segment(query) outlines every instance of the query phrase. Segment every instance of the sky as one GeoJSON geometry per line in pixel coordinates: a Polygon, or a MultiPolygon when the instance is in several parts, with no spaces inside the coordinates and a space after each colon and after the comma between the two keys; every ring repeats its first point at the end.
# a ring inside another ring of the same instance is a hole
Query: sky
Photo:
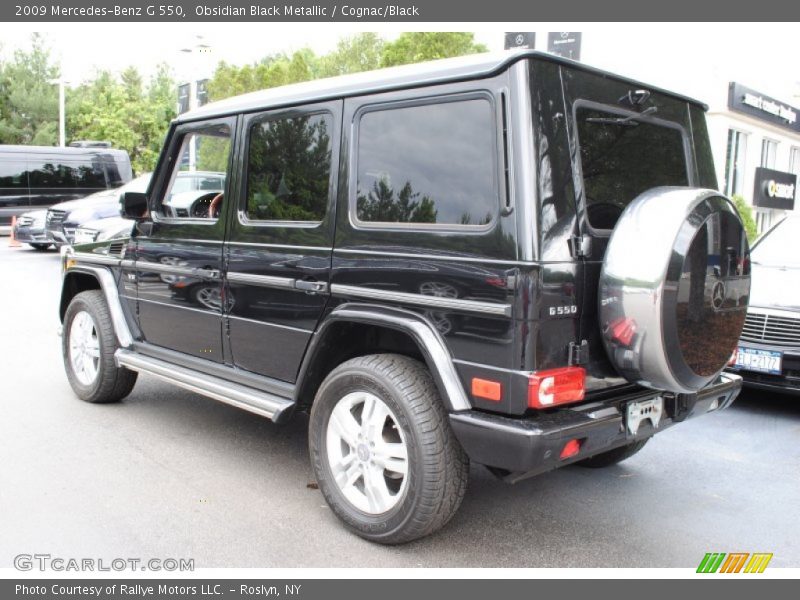
{"type": "MultiPolygon", "coordinates": [[[[582,62],[677,91],[710,103],[720,102],[728,81],[737,81],[789,104],[800,107],[800,71],[794,66],[800,53],[800,29],[795,23],[759,24],[710,23],[706,24],[503,23],[484,25],[476,29],[476,23],[446,23],[442,24],[413,24],[413,30],[474,31],[477,40],[493,50],[503,50],[504,31],[537,31],[537,49],[545,47],[547,32],[568,29],[583,32],[582,62]]],[[[410,27],[400,24],[347,24],[251,23],[221,24],[210,26],[206,23],[106,24],[7,24],[0,24],[0,57],[7,58],[14,49],[28,47],[31,34],[38,30],[45,34],[55,58],[60,61],[65,78],[74,84],[91,77],[98,68],[118,72],[132,64],[145,74],[151,73],[160,61],[169,62],[179,80],[191,72],[211,71],[219,60],[239,65],[256,61],[267,55],[308,47],[321,54],[333,49],[340,37],[364,31],[376,31],[389,40],[410,27]],[[210,45],[210,52],[203,55],[184,53],[181,49],[195,47],[198,42],[210,45]]]]}

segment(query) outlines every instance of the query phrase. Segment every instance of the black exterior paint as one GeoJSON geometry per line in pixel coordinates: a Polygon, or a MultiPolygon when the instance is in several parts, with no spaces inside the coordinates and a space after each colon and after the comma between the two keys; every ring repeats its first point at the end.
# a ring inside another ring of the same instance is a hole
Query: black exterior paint
{"type": "MultiPolygon", "coordinates": [[[[159,216],[158,205],[182,134],[209,122],[187,117],[174,124],[149,191],[152,219],[138,224],[124,259],[136,261],[121,274],[120,285],[139,347],[150,353],[180,352],[195,367],[268,388],[290,386],[299,405],[307,406],[313,397],[312,381],[324,368],[308,348],[332,361],[357,355],[361,347],[414,354],[418,351],[402,332],[384,336],[359,336],[329,323],[335,308],[381,307],[414,312],[442,338],[477,419],[494,432],[476,442],[475,427],[453,423],[462,441],[479,456],[511,420],[526,439],[532,429],[543,430],[553,449],[578,418],[567,408],[538,415],[527,408],[528,376],[532,371],[568,366],[571,347],[586,341],[587,398],[611,407],[641,392],[616,373],[606,355],[598,328],[597,289],[599,274],[610,231],[594,230],[588,223],[574,110],[582,102],[592,102],[624,116],[637,110],[620,102],[637,84],[596,71],[533,55],[521,55],[530,88],[518,91],[510,63],[489,77],[441,82],[367,94],[352,94],[288,106],[266,106],[212,119],[231,125],[233,143],[222,214],[217,221],[167,219],[159,216]],[[497,206],[488,225],[479,227],[424,227],[363,224],[355,218],[358,120],[363,111],[452,100],[461,97],[485,97],[493,107],[496,127],[494,144],[485,150],[497,163],[497,206]],[[248,220],[245,209],[249,124],[266,118],[322,112],[333,116],[330,187],[327,213],[319,223],[255,222],[248,220]],[[499,402],[469,396],[473,376],[502,382],[503,396],[499,402]],[[524,164],[512,151],[521,122],[530,127],[532,164],[524,164]],[[475,303],[465,308],[438,309],[419,305],[430,295],[475,303]],[[216,308],[197,304],[195,290],[215,288],[221,300],[216,308]],[[402,294],[392,300],[365,299],[356,290],[402,294]],[[519,194],[519,179],[529,174],[534,183],[532,198],[519,194]],[[530,121],[521,120],[520,97],[530,98],[530,121]],[[176,266],[173,274],[148,268],[152,263],[176,266]]],[[[683,137],[689,184],[715,188],[713,165],[701,107],[687,99],[653,89],[647,105],[658,108],[652,118],[678,129],[683,137]]],[[[616,421],[591,442],[597,450],[625,443],[616,421]]],[[[531,470],[558,465],[508,438],[512,448],[529,451],[524,467],[531,470]]],[[[491,466],[511,468],[499,452],[491,466]]]]}

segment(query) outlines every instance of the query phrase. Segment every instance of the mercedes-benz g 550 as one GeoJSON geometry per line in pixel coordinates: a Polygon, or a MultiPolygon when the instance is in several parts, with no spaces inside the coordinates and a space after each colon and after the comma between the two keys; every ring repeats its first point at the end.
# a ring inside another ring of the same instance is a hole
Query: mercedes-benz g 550
{"type": "Polygon", "coordinates": [[[172,125],[148,192],[123,196],[124,214],[137,221],[130,240],[80,245],[63,253],[64,278],[60,307],[65,368],[76,395],[89,402],[118,402],[130,392],[142,372],[282,423],[297,411],[309,411],[309,453],[321,492],[337,516],[356,533],[376,542],[399,543],[430,534],[450,520],[465,493],[469,460],[510,481],[574,463],[600,468],[632,456],[655,434],[687,419],[729,406],[740,388],[740,378],[722,372],[736,345],[747,309],[750,277],[747,240],[734,206],[718,192],[702,103],[553,56],[528,51],[435,62],[272,89],[213,103],[179,117],[172,125]],[[225,173],[224,191],[197,191],[179,215],[166,201],[182,172],[207,171],[225,173]]]}

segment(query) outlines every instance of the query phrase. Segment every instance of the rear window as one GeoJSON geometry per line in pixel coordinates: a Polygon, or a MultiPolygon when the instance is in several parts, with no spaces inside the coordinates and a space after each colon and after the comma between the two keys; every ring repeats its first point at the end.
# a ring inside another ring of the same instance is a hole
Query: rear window
{"type": "Polygon", "coordinates": [[[579,107],[576,112],[578,139],[588,222],[594,229],[613,229],[624,208],[642,192],[657,186],[685,186],[689,184],[683,132],[680,128],[647,119],[638,119],[636,113],[613,112],[595,108],[579,107]]]}

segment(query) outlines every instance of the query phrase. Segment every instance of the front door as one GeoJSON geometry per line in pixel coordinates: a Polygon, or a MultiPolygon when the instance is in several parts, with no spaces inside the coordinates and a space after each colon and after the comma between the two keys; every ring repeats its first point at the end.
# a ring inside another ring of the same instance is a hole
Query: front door
{"type": "Polygon", "coordinates": [[[218,362],[223,362],[222,314],[226,303],[222,287],[223,242],[232,157],[231,152],[235,118],[180,125],[173,133],[168,149],[150,192],[151,223],[138,227],[140,231],[151,228],[147,235],[137,235],[135,267],[138,292],[139,323],[144,341],[149,344],[218,362]]]}
{"type": "Polygon", "coordinates": [[[341,100],[297,108],[279,110],[245,116],[242,123],[242,173],[235,213],[230,216],[230,230],[227,245],[226,297],[228,301],[225,321],[234,365],[242,369],[288,382],[294,382],[308,343],[327,302],[334,225],[333,210],[335,196],[341,114],[341,100]]]}

